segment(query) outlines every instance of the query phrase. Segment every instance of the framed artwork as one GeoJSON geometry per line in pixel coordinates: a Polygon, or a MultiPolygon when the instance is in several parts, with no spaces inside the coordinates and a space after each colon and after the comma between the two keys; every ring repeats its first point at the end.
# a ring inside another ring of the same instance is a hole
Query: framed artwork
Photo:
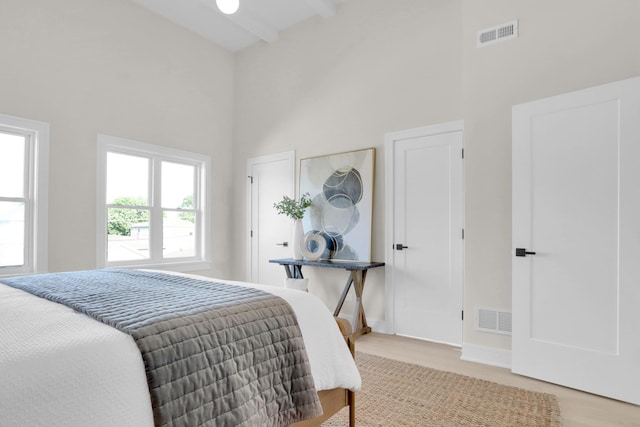
{"type": "MultiPolygon", "coordinates": [[[[371,262],[371,245],[375,148],[317,157],[300,159],[299,195],[309,193],[313,202],[303,220],[305,236],[316,236],[306,240],[308,245],[317,245],[318,235],[326,240],[326,247],[319,258],[326,260],[355,262],[371,262]]],[[[309,247],[311,251],[317,248],[309,247]]]]}

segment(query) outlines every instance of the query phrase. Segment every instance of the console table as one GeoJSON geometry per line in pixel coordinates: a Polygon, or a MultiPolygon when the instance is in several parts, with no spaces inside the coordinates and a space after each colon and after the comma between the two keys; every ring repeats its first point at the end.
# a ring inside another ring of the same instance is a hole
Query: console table
{"type": "Polygon", "coordinates": [[[349,271],[349,276],[336,307],[334,313],[334,317],[338,316],[344,303],[349,290],[353,283],[356,298],[356,304],[352,321],[353,332],[352,337],[354,339],[363,334],[371,332],[371,328],[367,324],[366,318],[362,301],[362,295],[367,272],[371,268],[380,267],[386,265],[382,262],[341,262],[323,260],[315,261],[295,260],[291,258],[284,259],[272,259],[268,262],[275,263],[282,265],[285,269],[286,274],[288,278],[303,278],[302,271],[302,266],[325,268],[343,269],[349,271]]]}

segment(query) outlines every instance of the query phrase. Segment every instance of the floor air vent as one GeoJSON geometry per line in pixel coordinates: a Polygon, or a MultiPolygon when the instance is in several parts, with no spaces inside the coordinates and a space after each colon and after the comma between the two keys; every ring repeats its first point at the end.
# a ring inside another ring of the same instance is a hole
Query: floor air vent
{"type": "Polygon", "coordinates": [[[518,21],[516,20],[494,27],[482,30],[478,32],[477,41],[477,46],[482,47],[499,42],[509,40],[518,37],[518,21]]]}
{"type": "Polygon", "coordinates": [[[512,329],[512,313],[510,312],[500,311],[482,308],[477,309],[476,324],[476,329],[481,331],[507,335],[511,335],[512,329]]]}

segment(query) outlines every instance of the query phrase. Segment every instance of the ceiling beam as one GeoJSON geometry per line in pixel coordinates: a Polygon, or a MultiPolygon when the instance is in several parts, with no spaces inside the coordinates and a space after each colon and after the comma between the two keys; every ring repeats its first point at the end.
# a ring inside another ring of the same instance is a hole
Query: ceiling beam
{"type": "Polygon", "coordinates": [[[334,16],[336,13],[336,5],[333,1],[329,0],[305,0],[308,5],[313,8],[316,13],[324,18],[328,18],[334,16]]]}
{"type": "Polygon", "coordinates": [[[255,17],[251,12],[245,8],[232,15],[226,15],[230,20],[240,27],[261,39],[269,43],[275,43],[279,38],[279,32],[277,29],[255,17]]]}
{"type": "Polygon", "coordinates": [[[252,10],[245,5],[247,4],[241,1],[240,9],[236,13],[229,15],[223,14],[218,8],[214,0],[200,0],[201,3],[223,15],[237,26],[268,43],[275,43],[279,38],[279,31],[275,28],[256,17],[252,10]]]}

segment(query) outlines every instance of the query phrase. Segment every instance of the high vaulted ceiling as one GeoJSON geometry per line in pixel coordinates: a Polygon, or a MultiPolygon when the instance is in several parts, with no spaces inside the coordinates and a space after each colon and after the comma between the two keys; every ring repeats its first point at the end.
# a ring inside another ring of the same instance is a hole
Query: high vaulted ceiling
{"type": "Polygon", "coordinates": [[[226,15],[219,11],[214,0],[131,0],[136,3],[196,33],[230,51],[234,52],[242,49],[260,40],[270,43],[276,42],[279,37],[279,32],[314,16],[331,17],[337,13],[337,5],[347,0],[240,0],[240,8],[234,15],[226,15]]]}

